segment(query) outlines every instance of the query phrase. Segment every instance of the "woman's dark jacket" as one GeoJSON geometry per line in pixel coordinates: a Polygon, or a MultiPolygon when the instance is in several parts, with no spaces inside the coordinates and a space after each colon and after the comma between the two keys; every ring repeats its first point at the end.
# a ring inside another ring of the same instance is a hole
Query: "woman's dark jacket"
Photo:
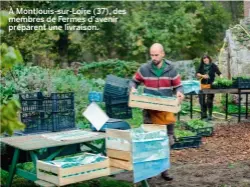
{"type": "MultiPolygon", "coordinates": [[[[212,62],[208,75],[209,75],[209,79],[202,79],[201,84],[211,84],[214,82],[215,76],[215,72],[217,75],[221,75],[221,73],[217,65],[213,63],[212,62]]],[[[201,63],[199,67],[197,72],[195,73],[199,73],[203,75],[206,74],[204,70],[204,63],[201,63]]]]}

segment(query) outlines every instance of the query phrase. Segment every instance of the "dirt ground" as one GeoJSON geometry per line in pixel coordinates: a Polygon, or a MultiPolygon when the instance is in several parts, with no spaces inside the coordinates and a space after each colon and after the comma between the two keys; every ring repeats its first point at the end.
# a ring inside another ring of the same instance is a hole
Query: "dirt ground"
{"type": "MultiPolygon", "coordinates": [[[[170,182],[165,181],[158,176],[148,180],[150,186],[153,187],[222,187],[250,187],[250,122],[244,122],[246,123],[232,124],[217,124],[214,133],[212,137],[204,137],[202,140],[202,144],[200,148],[196,149],[172,150],[171,153],[171,168],[169,171],[170,175],[174,177],[174,180],[170,182]]],[[[116,176],[117,179],[122,180],[131,181],[132,177],[132,173],[128,172],[116,176]]]]}

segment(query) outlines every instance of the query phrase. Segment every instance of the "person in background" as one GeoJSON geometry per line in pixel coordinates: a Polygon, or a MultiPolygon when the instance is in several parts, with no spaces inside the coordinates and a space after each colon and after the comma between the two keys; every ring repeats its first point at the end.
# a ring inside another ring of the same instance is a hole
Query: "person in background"
{"type": "MultiPolygon", "coordinates": [[[[215,78],[215,74],[220,75],[218,76],[222,77],[222,75],[217,65],[213,63],[211,57],[207,55],[206,55],[201,58],[201,60],[200,65],[196,74],[199,79],[201,80],[201,89],[207,89],[211,88],[212,83],[213,83],[215,78]]],[[[213,102],[214,98],[214,94],[199,94],[199,101],[201,108],[201,119],[203,119],[212,120],[213,102]],[[208,110],[208,114],[207,116],[207,112],[208,110]]]]}
{"type": "MultiPolygon", "coordinates": [[[[180,102],[184,99],[183,88],[181,82],[181,78],[170,61],[164,59],[165,54],[163,46],[158,43],[156,43],[151,46],[150,51],[151,60],[147,63],[141,65],[141,66],[135,74],[131,82],[131,92],[136,92],[136,89],[140,83],[144,84],[144,93],[160,96],[167,96],[171,97],[175,93],[180,102]]],[[[162,125],[166,125],[169,138],[170,145],[174,144],[174,124],[176,121],[174,114],[170,112],[157,111],[153,110],[143,110],[144,124],[150,124],[150,123],[162,125]]],[[[168,171],[167,170],[161,173],[162,178],[169,182],[174,179],[168,175],[168,171]]]]}

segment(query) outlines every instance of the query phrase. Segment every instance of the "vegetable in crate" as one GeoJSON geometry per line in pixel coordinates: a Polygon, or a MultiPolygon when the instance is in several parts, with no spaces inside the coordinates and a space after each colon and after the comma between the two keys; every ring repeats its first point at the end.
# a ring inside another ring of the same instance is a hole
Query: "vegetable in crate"
{"type": "Polygon", "coordinates": [[[233,82],[232,80],[229,80],[225,78],[216,78],[212,86],[214,88],[232,88],[233,82]]]}
{"type": "Polygon", "coordinates": [[[198,135],[203,136],[211,136],[213,132],[213,125],[204,121],[197,119],[192,119],[194,120],[190,120],[186,125],[186,128],[192,131],[197,133],[198,135]]]}
{"type": "Polygon", "coordinates": [[[187,125],[195,129],[207,127],[211,127],[212,126],[207,123],[207,122],[197,119],[192,119],[194,120],[190,120],[187,124],[189,124],[187,125]]]}
{"type": "Polygon", "coordinates": [[[183,137],[195,136],[197,134],[193,132],[188,130],[183,130],[175,129],[175,135],[177,139],[183,137]]]}

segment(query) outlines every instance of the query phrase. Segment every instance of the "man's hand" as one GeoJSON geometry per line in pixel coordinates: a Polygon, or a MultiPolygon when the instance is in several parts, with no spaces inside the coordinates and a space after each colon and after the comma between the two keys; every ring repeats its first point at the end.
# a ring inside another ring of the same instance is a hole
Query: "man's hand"
{"type": "Polygon", "coordinates": [[[137,89],[133,87],[131,89],[131,93],[137,93],[137,89]]]}
{"type": "Polygon", "coordinates": [[[185,98],[184,94],[180,93],[182,92],[177,91],[176,95],[179,100],[180,104],[184,99],[185,98]]]}

